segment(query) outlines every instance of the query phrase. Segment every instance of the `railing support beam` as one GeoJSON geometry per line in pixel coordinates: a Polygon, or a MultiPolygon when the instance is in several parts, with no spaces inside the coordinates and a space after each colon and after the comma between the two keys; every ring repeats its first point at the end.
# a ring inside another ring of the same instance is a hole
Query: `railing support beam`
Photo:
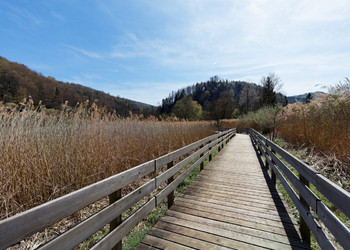
{"type": "MultiPolygon", "coordinates": [[[[175,196],[174,192],[173,190],[171,193],[170,192],[167,198],[168,198],[168,208],[169,208],[173,205],[175,196]]],[[[173,183],[174,177],[175,176],[171,176],[167,181],[167,185],[169,185],[172,181],[173,183]]],[[[174,163],[172,160],[171,162],[167,164],[167,169],[169,169],[173,167],[174,163]]]]}
{"type": "MultiPolygon", "coordinates": [[[[109,203],[111,204],[119,200],[122,196],[122,189],[120,189],[115,192],[109,195],[109,203]]],[[[116,228],[120,223],[121,225],[122,217],[121,215],[119,216],[109,223],[110,227],[110,232],[116,228]]],[[[122,241],[120,241],[111,249],[114,250],[122,250],[122,241]]]]}
{"type": "MultiPolygon", "coordinates": [[[[300,217],[300,231],[303,241],[307,243],[309,246],[311,243],[311,239],[310,230],[307,224],[301,216],[300,217]]],[[[303,176],[299,173],[299,178],[301,182],[305,184],[305,186],[309,187],[309,181],[303,176]]],[[[301,201],[310,212],[310,206],[306,200],[299,194],[299,197],[301,201]]]]}
{"type": "MultiPolygon", "coordinates": [[[[200,170],[201,172],[204,168],[204,162],[203,160],[200,164],[200,170]]],[[[201,155],[200,153],[200,159],[204,154],[203,152],[201,155]]],[[[202,146],[199,147],[202,148],[203,148],[203,144],[202,146]]]]}
{"type": "MultiPolygon", "coordinates": [[[[209,156],[209,163],[212,159],[212,153],[210,153],[209,156]]],[[[209,147],[209,152],[212,148],[213,147],[209,147]]],[[[211,141],[208,142],[211,143],[211,141]]]]}

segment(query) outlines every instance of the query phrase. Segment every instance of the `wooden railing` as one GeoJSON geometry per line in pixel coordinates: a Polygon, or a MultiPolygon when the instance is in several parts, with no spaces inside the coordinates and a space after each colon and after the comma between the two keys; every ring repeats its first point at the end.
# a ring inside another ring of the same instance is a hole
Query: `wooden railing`
{"type": "Polygon", "coordinates": [[[174,191],[193,171],[197,167],[203,168],[203,163],[206,158],[210,160],[214,151],[219,150],[236,134],[235,128],[227,131],[210,136],[166,155],[145,163],[86,187],[21,213],[0,221],[0,250],[9,247],[64,218],[105,197],[109,197],[110,205],[81,222],[57,237],[40,246],[41,249],[72,249],[106,225],[110,224],[110,232],[92,247],[95,249],[121,249],[122,238],[126,235],[144,218],[168,196],[168,207],[174,202],[174,191]],[[122,221],[121,214],[136,203],[156,190],[163,184],[168,184],[159,191],[134,213],[122,221]],[[122,197],[121,188],[153,172],[156,176],[132,192],[122,197]],[[167,164],[167,170],[156,175],[159,169],[167,164]],[[189,154],[190,155],[176,164],[173,162],[189,154]],[[174,175],[180,172],[179,177],[174,175]]]}
{"type": "Polygon", "coordinates": [[[345,249],[350,249],[350,231],[311,189],[315,189],[337,208],[350,219],[350,194],[346,191],[338,186],[292,155],[253,129],[251,131],[251,137],[255,145],[261,156],[265,157],[265,163],[266,167],[270,167],[272,175],[271,178],[276,180],[276,175],[284,188],[298,210],[300,215],[300,231],[303,239],[310,244],[310,230],[322,249],[334,249],[335,247],[332,242],[327,236],[328,235],[320,225],[318,221],[322,222],[323,224],[340,244],[345,249]],[[310,184],[314,186],[310,189],[310,184]],[[295,174],[297,171],[298,175],[295,174]],[[312,212],[310,211],[311,206],[312,212]]]}

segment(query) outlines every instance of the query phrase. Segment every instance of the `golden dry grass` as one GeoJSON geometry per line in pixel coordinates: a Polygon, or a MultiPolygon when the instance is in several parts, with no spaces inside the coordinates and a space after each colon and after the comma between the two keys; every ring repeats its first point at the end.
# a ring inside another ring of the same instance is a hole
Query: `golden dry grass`
{"type": "Polygon", "coordinates": [[[220,127],[225,128],[237,128],[239,124],[239,119],[223,119],[221,120],[220,121],[220,127]]]}
{"type": "Polygon", "coordinates": [[[346,162],[350,162],[350,97],[344,94],[336,96],[328,95],[321,98],[317,98],[309,104],[305,104],[297,103],[292,105],[288,105],[283,111],[282,116],[283,121],[279,127],[278,132],[280,136],[295,144],[302,144],[306,146],[311,147],[328,155],[334,155],[339,159],[346,162]]]}
{"type": "Polygon", "coordinates": [[[120,118],[113,114],[106,114],[103,109],[98,109],[96,105],[81,104],[72,110],[66,110],[57,115],[50,115],[46,112],[37,112],[30,101],[22,104],[21,112],[14,108],[0,107],[0,210],[2,219],[61,196],[122,171],[165,154],[207,136],[213,133],[214,127],[211,122],[159,121],[154,118],[144,119],[131,114],[129,118],[120,118]]]}

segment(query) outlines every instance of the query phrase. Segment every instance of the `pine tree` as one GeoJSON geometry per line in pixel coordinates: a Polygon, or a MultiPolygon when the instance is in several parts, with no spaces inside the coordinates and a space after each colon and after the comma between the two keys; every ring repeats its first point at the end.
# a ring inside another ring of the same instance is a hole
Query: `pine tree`
{"type": "Polygon", "coordinates": [[[275,107],[277,103],[277,97],[276,92],[277,90],[280,86],[280,81],[279,77],[274,74],[275,73],[270,73],[267,77],[263,77],[261,80],[261,84],[263,88],[262,90],[261,103],[264,106],[271,106],[275,107]]]}
{"type": "Polygon", "coordinates": [[[312,97],[311,93],[308,93],[305,100],[305,103],[310,103],[310,101],[311,101],[313,97],[312,97]]]}

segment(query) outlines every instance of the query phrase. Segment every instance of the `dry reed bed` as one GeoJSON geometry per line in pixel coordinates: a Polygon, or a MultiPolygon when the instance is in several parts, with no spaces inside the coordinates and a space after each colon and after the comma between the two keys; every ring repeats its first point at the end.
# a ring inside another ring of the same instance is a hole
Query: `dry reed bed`
{"type": "Polygon", "coordinates": [[[239,124],[239,120],[237,119],[224,119],[220,120],[220,127],[225,128],[237,128],[239,124]]]}
{"type": "Polygon", "coordinates": [[[288,105],[283,111],[282,116],[282,122],[278,128],[278,134],[289,142],[314,148],[325,155],[331,155],[347,163],[350,163],[350,96],[345,94],[341,95],[327,95],[322,98],[318,98],[308,104],[297,103],[292,105],[288,105]]]}
{"type": "Polygon", "coordinates": [[[0,210],[2,219],[61,196],[122,171],[165,154],[209,135],[213,133],[214,127],[211,122],[159,121],[154,118],[144,119],[132,115],[128,118],[120,118],[112,114],[107,114],[93,105],[88,109],[86,103],[72,110],[67,110],[57,115],[49,115],[45,112],[36,112],[29,101],[21,112],[13,108],[0,107],[0,210]]]}

